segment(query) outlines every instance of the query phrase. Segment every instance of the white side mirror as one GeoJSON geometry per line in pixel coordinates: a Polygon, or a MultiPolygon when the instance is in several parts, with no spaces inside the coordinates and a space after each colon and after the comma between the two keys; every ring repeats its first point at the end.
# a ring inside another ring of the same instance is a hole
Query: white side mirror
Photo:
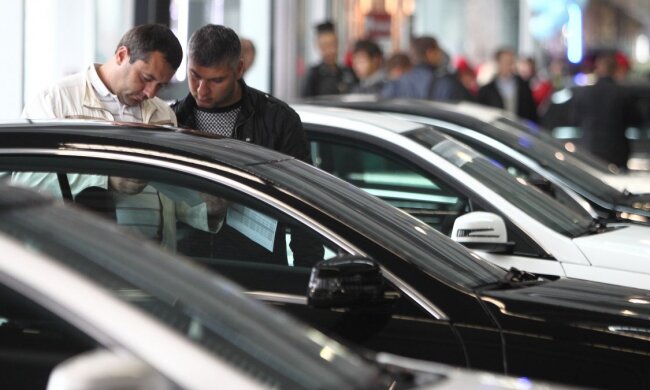
{"type": "Polygon", "coordinates": [[[104,349],[99,349],[75,356],[57,365],[50,376],[46,390],[115,390],[119,389],[152,390],[156,389],[169,390],[176,388],[172,383],[139,359],[125,352],[116,352],[104,349]]]}
{"type": "Polygon", "coordinates": [[[508,252],[514,244],[507,241],[507,232],[504,220],[499,216],[495,214],[487,212],[472,212],[461,216],[456,219],[453,226],[451,236],[453,240],[473,249],[485,250],[489,252],[508,252]]]}

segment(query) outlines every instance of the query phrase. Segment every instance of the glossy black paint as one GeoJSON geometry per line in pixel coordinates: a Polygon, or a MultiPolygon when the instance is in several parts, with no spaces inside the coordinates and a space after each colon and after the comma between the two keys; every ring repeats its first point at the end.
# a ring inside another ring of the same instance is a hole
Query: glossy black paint
{"type": "MultiPolygon", "coordinates": [[[[472,256],[468,251],[422,223],[357,189],[303,163],[267,150],[232,140],[209,140],[172,133],[126,128],[122,130],[99,125],[82,128],[61,125],[56,127],[25,126],[19,129],[0,127],[0,170],[7,170],[19,163],[16,158],[6,159],[6,149],[33,149],[23,157],[24,164],[47,164],[47,158],[32,161],[33,150],[97,150],[97,146],[128,147],[115,155],[144,156],[162,161],[181,161],[185,164],[235,180],[285,203],[352,243],[398,279],[390,285],[399,298],[393,302],[359,309],[337,310],[314,309],[302,304],[270,300],[276,305],[328,333],[363,347],[452,364],[587,386],[614,388],[650,388],[650,304],[650,293],[646,291],[573,280],[561,280],[539,284],[515,284],[499,282],[498,278],[470,288],[457,281],[467,269],[452,267],[456,260],[472,256]],[[433,304],[442,316],[437,317],[409,291],[433,304]],[[428,263],[449,264],[444,267],[422,267],[428,263]],[[457,273],[447,276],[437,270],[457,273]]],[[[278,265],[267,265],[261,273],[236,263],[216,265],[216,270],[251,290],[305,296],[310,272],[278,265]]],[[[485,268],[485,277],[504,275],[477,258],[476,263],[485,268]]],[[[62,166],[67,163],[65,156],[55,156],[62,166]]]]}

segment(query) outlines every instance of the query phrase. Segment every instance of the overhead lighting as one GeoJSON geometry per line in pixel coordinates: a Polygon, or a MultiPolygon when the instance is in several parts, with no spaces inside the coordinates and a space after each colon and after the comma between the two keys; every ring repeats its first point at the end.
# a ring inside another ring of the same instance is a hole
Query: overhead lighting
{"type": "Polygon", "coordinates": [[[580,63],[583,57],[582,16],[582,11],[579,5],[575,3],[570,3],[568,6],[568,12],[569,18],[567,24],[567,57],[569,61],[575,64],[580,63]]]}

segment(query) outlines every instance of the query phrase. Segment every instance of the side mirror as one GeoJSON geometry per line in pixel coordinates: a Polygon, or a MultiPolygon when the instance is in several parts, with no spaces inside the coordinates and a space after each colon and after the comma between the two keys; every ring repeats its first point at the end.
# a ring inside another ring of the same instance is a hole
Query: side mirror
{"type": "Polygon", "coordinates": [[[483,250],[492,253],[510,253],[515,244],[507,241],[507,232],[504,220],[499,216],[495,214],[487,212],[471,212],[457,218],[454,223],[452,230],[451,238],[455,241],[460,243],[472,249],[483,250]]]}
{"type": "Polygon", "coordinates": [[[157,389],[170,390],[178,387],[142,361],[126,353],[116,352],[104,349],[99,349],[75,356],[57,365],[52,372],[48,381],[47,390],[98,390],[129,389],[152,390],[157,389]]]}
{"type": "Polygon", "coordinates": [[[384,300],[385,285],[379,265],[372,260],[362,257],[346,256],[318,262],[312,269],[307,296],[309,305],[318,308],[345,308],[349,307],[373,305],[380,303],[384,300]]]}

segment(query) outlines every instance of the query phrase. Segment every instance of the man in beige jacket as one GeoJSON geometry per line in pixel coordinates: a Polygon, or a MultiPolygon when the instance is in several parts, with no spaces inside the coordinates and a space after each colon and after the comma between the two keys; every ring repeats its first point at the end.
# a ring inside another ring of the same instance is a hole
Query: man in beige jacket
{"type": "MultiPolygon", "coordinates": [[[[165,125],[177,125],[174,111],[162,100],[156,97],[160,88],[168,83],[180,65],[183,56],[181,45],[169,28],[156,24],[135,26],[122,37],[113,56],[103,64],[91,64],[85,71],[66,77],[41,91],[25,105],[22,117],[29,119],[81,119],[132,122],[165,125]]],[[[167,248],[174,249],[176,243],[175,220],[180,219],[204,231],[209,231],[205,204],[194,207],[178,204],[148,185],[136,193],[121,190],[115,183],[125,179],[96,175],[70,173],[65,175],[73,198],[89,187],[97,187],[113,191],[116,204],[118,224],[135,226],[143,235],[159,240],[167,248]],[[130,215],[127,211],[133,209],[134,204],[139,206],[139,216],[145,215],[146,219],[159,221],[161,234],[156,236],[143,224],[139,227],[134,215],[130,215]]],[[[12,183],[31,187],[58,197],[62,197],[60,178],[55,173],[37,172],[13,172],[11,176],[12,183]]]]}
{"type": "Polygon", "coordinates": [[[123,36],[113,56],[103,64],[91,64],[86,71],[68,76],[41,91],[28,102],[24,108],[22,117],[30,119],[89,119],[175,125],[176,120],[173,112],[164,101],[156,97],[160,88],[168,83],[181,63],[183,55],[181,45],[170,29],[162,25],[154,24],[135,26],[123,36]]]}

